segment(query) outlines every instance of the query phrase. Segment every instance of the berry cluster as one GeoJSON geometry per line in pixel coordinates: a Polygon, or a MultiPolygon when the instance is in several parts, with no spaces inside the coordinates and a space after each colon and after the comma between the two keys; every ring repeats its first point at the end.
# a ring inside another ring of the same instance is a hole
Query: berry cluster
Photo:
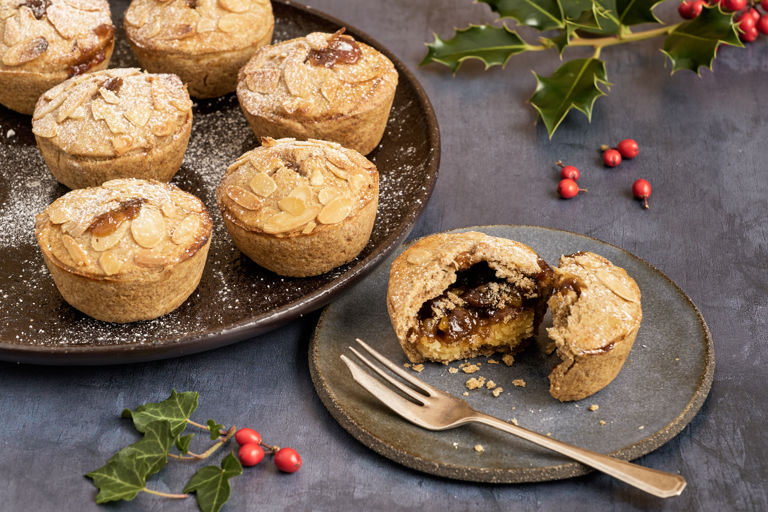
{"type": "Polygon", "coordinates": [[[741,41],[749,43],[755,41],[760,33],[768,35],[768,13],[768,0],[761,0],[759,3],[755,0],[710,0],[708,3],[703,0],[684,0],[678,7],[678,12],[682,18],[689,19],[693,19],[699,16],[703,9],[704,5],[719,5],[722,10],[739,13],[733,18],[737,23],[740,33],[741,41]],[[762,10],[763,14],[757,8],[758,4],[762,10]]]}
{"type": "MultiPolygon", "coordinates": [[[[616,167],[622,162],[622,158],[627,159],[631,159],[635,157],[639,154],[639,145],[634,139],[625,139],[620,141],[616,148],[611,148],[607,146],[602,146],[604,164],[609,167],[616,167]]],[[[581,192],[587,192],[587,189],[579,188],[577,182],[580,176],[580,171],[575,166],[569,165],[564,165],[561,160],[556,163],[561,168],[560,175],[561,179],[558,185],[558,193],[562,199],[570,199],[576,196],[581,192]]],[[[643,200],[643,207],[647,209],[649,206],[647,201],[651,194],[651,185],[647,180],[639,179],[634,182],[632,189],[632,193],[635,198],[643,200]]]]}
{"type": "Polygon", "coordinates": [[[292,473],[298,471],[302,464],[301,458],[295,449],[288,447],[282,448],[275,446],[268,445],[262,442],[261,436],[255,429],[245,427],[238,430],[235,434],[235,439],[240,446],[238,452],[238,456],[243,466],[250,467],[257,465],[265,458],[265,447],[268,453],[274,454],[274,462],[279,470],[288,473],[292,473]]]}

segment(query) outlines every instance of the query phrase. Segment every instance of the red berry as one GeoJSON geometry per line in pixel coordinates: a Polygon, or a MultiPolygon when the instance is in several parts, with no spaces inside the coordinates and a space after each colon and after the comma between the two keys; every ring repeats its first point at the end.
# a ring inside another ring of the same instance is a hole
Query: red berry
{"type": "Polygon", "coordinates": [[[761,0],[760,5],[763,10],[767,12],[768,12],[768,0],[761,0]]]}
{"type": "Polygon", "coordinates": [[[752,28],[739,35],[740,39],[745,42],[750,43],[755,41],[758,37],[759,33],[757,27],[752,27],[752,28]]]}
{"type": "Polygon", "coordinates": [[[580,189],[577,183],[573,179],[565,178],[560,181],[558,185],[558,193],[562,199],[569,199],[575,197],[580,192],[586,192],[588,189],[580,189]]]}
{"type": "Polygon", "coordinates": [[[614,149],[607,149],[603,154],[603,160],[605,165],[609,167],[616,167],[621,163],[622,159],[621,154],[618,150],[614,149]]]}
{"type": "Polygon", "coordinates": [[[633,184],[632,188],[632,192],[635,198],[643,200],[643,207],[647,209],[649,208],[647,199],[649,198],[651,194],[652,188],[650,184],[647,180],[643,179],[637,179],[633,184]]]}
{"type": "Polygon", "coordinates": [[[678,12],[681,17],[685,19],[693,19],[697,17],[700,13],[702,8],[699,4],[697,12],[695,6],[696,2],[690,0],[686,0],[679,4],[678,8],[678,12]]]}
{"type": "Polygon", "coordinates": [[[768,34],[768,14],[767,14],[760,17],[756,24],[756,27],[758,31],[764,34],[768,34]]]}
{"type": "Polygon", "coordinates": [[[567,165],[563,165],[562,161],[558,161],[557,165],[561,167],[560,175],[562,179],[566,179],[578,180],[580,176],[579,170],[575,166],[567,165]]]}
{"type": "Polygon", "coordinates": [[[242,446],[251,443],[256,444],[260,444],[262,440],[261,436],[258,432],[253,429],[249,428],[242,428],[237,431],[235,435],[235,439],[238,444],[242,446]]]}
{"type": "Polygon", "coordinates": [[[241,446],[238,452],[238,456],[243,466],[250,467],[258,464],[264,459],[264,452],[261,446],[255,443],[248,443],[241,446]]]}
{"type": "Polygon", "coordinates": [[[638,144],[635,140],[631,139],[625,139],[620,141],[617,148],[622,157],[629,159],[636,157],[639,153],[639,148],[638,144]]]}
{"type": "Polygon", "coordinates": [[[747,0],[726,0],[720,4],[727,10],[732,11],[740,11],[746,8],[747,0]]]}
{"type": "Polygon", "coordinates": [[[756,21],[753,17],[749,12],[750,11],[746,11],[736,18],[738,25],[739,29],[743,32],[750,30],[756,26],[756,21]]]}
{"type": "Polygon", "coordinates": [[[756,22],[760,19],[760,14],[758,10],[752,7],[751,7],[742,15],[744,15],[748,14],[752,16],[756,22]]]}
{"type": "Polygon", "coordinates": [[[279,470],[284,472],[291,473],[298,471],[302,465],[302,461],[297,451],[289,447],[278,449],[275,454],[274,461],[279,470]]]}

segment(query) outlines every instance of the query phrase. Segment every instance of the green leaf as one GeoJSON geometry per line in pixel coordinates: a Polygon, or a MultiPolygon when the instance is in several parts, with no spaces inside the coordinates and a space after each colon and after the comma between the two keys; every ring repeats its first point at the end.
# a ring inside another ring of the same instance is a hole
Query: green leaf
{"type": "Polygon", "coordinates": [[[131,501],[145,486],[147,478],[164,467],[167,462],[168,453],[174,437],[171,433],[169,422],[165,421],[155,421],[145,425],[144,437],[140,441],[126,447],[110,458],[105,465],[85,475],[93,480],[94,485],[100,490],[95,499],[97,503],[121,500],[131,501]]]}
{"type": "Polygon", "coordinates": [[[720,11],[718,7],[709,7],[705,6],[700,15],[693,20],[683,23],[669,34],[665,39],[662,50],[669,58],[673,66],[672,74],[681,69],[688,69],[699,74],[701,67],[705,66],[711,70],[718,46],[722,43],[738,46],[743,46],[739,39],[736,27],[732,22],[733,14],[720,11]]]}
{"type": "Polygon", "coordinates": [[[207,421],[207,425],[210,431],[210,439],[215,440],[219,438],[222,430],[226,430],[225,426],[221,424],[218,424],[214,419],[210,419],[207,421]]]}
{"type": "Polygon", "coordinates": [[[203,512],[218,512],[230,496],[230,488],[229,479],[242,474],[242,466],[231,451],[223,460],[220,468],[215,466],[207,466],[199,470],[190,480],[184,489],[185,493],[195,492],[198,505],[203,512]]]}
{"type": "Polygon", "coordinates": [[[175,438],[175,445],[179,452],[184,454],[188,453],[190,443],[195,434],[191,433],[180,437],[175,438]]]}
{"type": "MultiPolygon", "coordinates": [[[[479,0],[480,2],[488,4],[493,11],[499,14],[500,18],[514,18],[519,24],[532,27],[542,31],[560,28],[564,28],[564,17],[561,5],[561,0],[479,0]]],[[[562,0],[567,3],[572,0],[562,0]]],[[[583,0],[575,0],[580,3],[583,0]]]]}
{"type": "Polygon", "coordinates": [[[594,36],[605,36],[614,35],[618,33],[620,29],[620,24],[617,6],[617,0],[594,0],[597,21],[599,28],[594,29],[590,28],[581,28],[579,31],[581,35],[594,36]]]}
{"type": "Polygon", "coordinates": [[[665,0],[616,0],[616,11],[619,22],[623,25],[633,25],[647,23],[660,23],[660,21],[653,12],[653,9],[665,0]]]}
{"type": "Polygon", "coordinates": [[[451,68],[454,73],[458,70],[463,61],[467,59],[478,59],[482,61],[487,69],[495,65],[505,65],[511,56],[527,50],[530,46],[522,40],[515,31],[509,30],[506,26],[496,27],[485,25],[470,25],[469,28],[457,30],[453,38],[445,41],[435,34],[435,42],[427,44],[428,52],[420,65],[424,65],[433,62],[439,62],[451,68]]]}
{"type": "Polygon", "coordinates": [[[126,408],[122,413],[122,417],[132,417],[135,428],[140,432],[144,432],[148,424],[154,421],[164,420],[169,422],[173,436],[177,436],[186,428],[187,420],[197,407],[199,395],[197,392],[186,392],[178,393],[173,389],[171,395],[164,401],[157,403],[149,402],[140,406],[134,411],[126,408]]]}
{"type": "Polygon", "coordinates": [[[591,121],[592,107],[597,98],[606,93],[599,88],[601,84],[608,85],[604,62],[595,58],[588,58],[569,61],[560,66],[551,77],[543,77],[535,73],[537,81],[537,88],[530,101],[541,117],[547,129],[550,138],[571,109],[577,109],[586,115],[591,121]]]}

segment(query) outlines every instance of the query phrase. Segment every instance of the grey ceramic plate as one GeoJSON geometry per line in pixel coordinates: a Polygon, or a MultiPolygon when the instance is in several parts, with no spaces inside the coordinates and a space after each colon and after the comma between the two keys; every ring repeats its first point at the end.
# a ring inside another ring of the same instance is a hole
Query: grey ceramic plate
{"type": "MultiPolygon", "coordinates": [[[[256,335],[324,305],[371,270],[406,237],[431,194],[436,179],[440,152],[438,127],[431,105],[416,79],[396,57],[364,33],[332,17],[292,3],[274,1],[275,40],[284,40],[314,31],[332,32],[345,25],[349,33],[385,53],[396,65],[400,78],[387,129],[379,147],[369,155],[380,171],[381,190],[378,214],[370,242],[356,260],[319,277],[300,279],[283,278],[262,269],[240,255],[223,226],[213,195],[220,176],[232,161],[257,144],[233,94],[196,104],[192,135],[183,166],[172,182],[204,199],[214,219],[214,234],[208,260],[199,288],[178,310],[157,320],[124,325],[107,324],[86,317],[64,303],[47,273],[34,238],[34,215],[68,190],[55,182],[45,166],[31,134],[30,118],[0,107],[0,337],[0,360],[53,364],[110,364],[172,357],[214,348],[256,335]]],[[[125,0],[110,2],[119,40],[111,67],[137,66],[122,32],[122,14],[129,3],[125,0]]]]}
{"type": "MultiPolygon", "coordinates": [[[[448,373],[450,366],[428,363],[418,377],[457,396],[467,391],[464,381],[480,375],[504,388],[498,399],[486,388],[468,391],[467,401],[475,408],[506,420],[516,419],[520,425],[570,443],[624,459],[633,459],[655,450],[680,432],[696,414],[709,392],[714,372],[714,352],[709,330],[694,304],[674,282],[643,260],[615,246],[581,235],[547,228],[524,226],[494,226],[473,229],[527,243],[551,264],[556,264],[560,255],[580,251],[596,251],[623,268],[636,280],[643,294],[643,320],[637,339],[622,371],[610,385],[593,396],[576,403],[561,403],[549,396],[547,375],[558,359],[537,349],[548,344],[544,328],[552,322],[546,317],[536,344],[517,356],[514,365],[489,364],[486,357],[472,360],[483,364],[474,375],[448,373]],[[514,387],[512,380],[523,379],[527,387],[514,387]],[[595,412],[588,409],[593,403],[600,407],[595,412]]],[[[426,431],[398,417],[357,385],[339,357],[358,336],[399,364],[407,362],[390,325],[385,303],[389,266],[394,256],[323,312],[313,338],[309,356],[313,381],[319,396],[334,418],[359,441],[393,461],[428,473],[462,480],[505,483],[552,480],[587,473],[586,467],[511,436],[482,426],[468,426],[441,432],[426,431]],[[475,444],[482,444],[484,453],[474,451],[475,444]]]]}

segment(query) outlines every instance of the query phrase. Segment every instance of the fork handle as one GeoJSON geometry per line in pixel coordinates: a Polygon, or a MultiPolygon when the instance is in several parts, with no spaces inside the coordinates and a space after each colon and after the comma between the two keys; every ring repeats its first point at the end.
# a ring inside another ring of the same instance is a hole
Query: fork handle
{"type": "Polygon", "coordinates": [[[682,476],[634,464],[629,462],[571,445],[506,422],[486,414],[477,412],[468,420],[487,425],[506,432],[569,457],[595,469],[599,470],[624,482],[658,497],[665,498],[680,495],[686,485],[686,481],[682,476]]]}

